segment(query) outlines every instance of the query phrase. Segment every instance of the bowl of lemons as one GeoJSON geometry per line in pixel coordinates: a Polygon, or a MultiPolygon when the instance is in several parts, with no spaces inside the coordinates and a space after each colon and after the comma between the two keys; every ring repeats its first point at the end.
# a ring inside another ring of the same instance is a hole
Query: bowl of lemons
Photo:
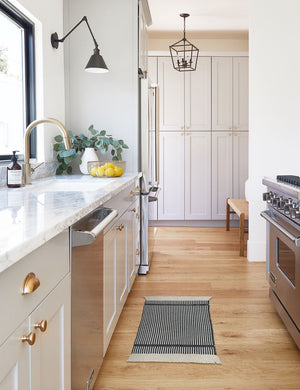
{"type": "Polygon", "coordinates": [[[89,161],[87,165],[88,165],[88,171],[92,177],[101,177],[103,178],[108,177],[118,177],[122,176],[125,171],[126,167],[126,162],[124,161],[89,161]]]}

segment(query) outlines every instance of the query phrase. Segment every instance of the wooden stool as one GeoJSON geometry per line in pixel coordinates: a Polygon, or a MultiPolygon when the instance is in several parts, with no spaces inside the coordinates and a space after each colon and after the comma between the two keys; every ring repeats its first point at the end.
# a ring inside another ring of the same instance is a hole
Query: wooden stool
{"type": "Polygon", "coordinates": [[[248,232],[248,228],[245,228],[244,223],[248,218],[248,207],[249,205],[247,200],[243,199],[235,199],[227,198],[226,203],[226,230],[229,231],[230,229],[230,214],[237,214],[239,218],[239,226],[240,248],[240,256],[244,256],[244,232],[248,232]],[[233,211],[230,210],[231,207],[233,211]]]}

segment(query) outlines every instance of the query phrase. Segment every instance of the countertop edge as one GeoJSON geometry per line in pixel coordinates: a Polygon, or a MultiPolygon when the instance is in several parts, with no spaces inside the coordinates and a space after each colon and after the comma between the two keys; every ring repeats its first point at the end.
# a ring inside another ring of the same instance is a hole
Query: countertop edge
{"type": "Polygon", "coordinates": [[[124,189],[131,185],[136,180],[142,176],[141,172],[137,173],[132,173],[133,176],[123,183],[117,188],[104,195],[102,195],[96,200],[78,210],[71,215],[68,215],[65,219],[54,225],[50,225],[49,228],[38,233],[33,237],[20,243],[13,248],[9,249],[0,255],[0,274],[29,254],[68,228],[83,217],[115,196],[124,189]]]}

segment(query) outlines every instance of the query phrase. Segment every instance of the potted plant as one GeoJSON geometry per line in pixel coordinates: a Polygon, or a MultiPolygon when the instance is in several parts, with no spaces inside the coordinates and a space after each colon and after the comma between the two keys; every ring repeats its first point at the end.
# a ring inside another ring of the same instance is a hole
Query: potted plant
{"type": "Polygon", "coordinates": [[[104,130],[99,131],[95,129],[93,125],[89,125],[88,131],[92,134],[90,137],[82,133],[74,136],[72,131],[68,131],[71,142],[71,149],[66,149],[63,142],[63,138],[60,134],[54,137],[56,142],[54,145],[54,149],[57,153],[57,159],[60,164],[55,173],[59,175],[65,172],[72,174],[72,167],[70,164],[74,159],[79,158],[79,164],[82,164],[82,154],[88,149],[95,151],[99,150],[103,155],[110,150],[112,161],[122,161],[122,153],[123,149],[129,149],[122,139],[115,139],[104,130]]]}

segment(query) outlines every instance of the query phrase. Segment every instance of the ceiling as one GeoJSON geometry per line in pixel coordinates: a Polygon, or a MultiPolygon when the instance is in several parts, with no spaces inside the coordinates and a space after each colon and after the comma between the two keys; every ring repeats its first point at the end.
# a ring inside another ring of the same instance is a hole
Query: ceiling
{"type": "Polygon", "coordinates": [[[162,34],[174,32],[175,33],[183,30],[183,18],[179,17],[180,13],[188,13],[191,15],[186,20],[186,26],[187,34],[204,33],[233,32],[248,32],[248,6],[249,0],[148,0],[150,10],[153,24],[149,28],[149,33],[156,35],[161,32],[162,34]]]}

